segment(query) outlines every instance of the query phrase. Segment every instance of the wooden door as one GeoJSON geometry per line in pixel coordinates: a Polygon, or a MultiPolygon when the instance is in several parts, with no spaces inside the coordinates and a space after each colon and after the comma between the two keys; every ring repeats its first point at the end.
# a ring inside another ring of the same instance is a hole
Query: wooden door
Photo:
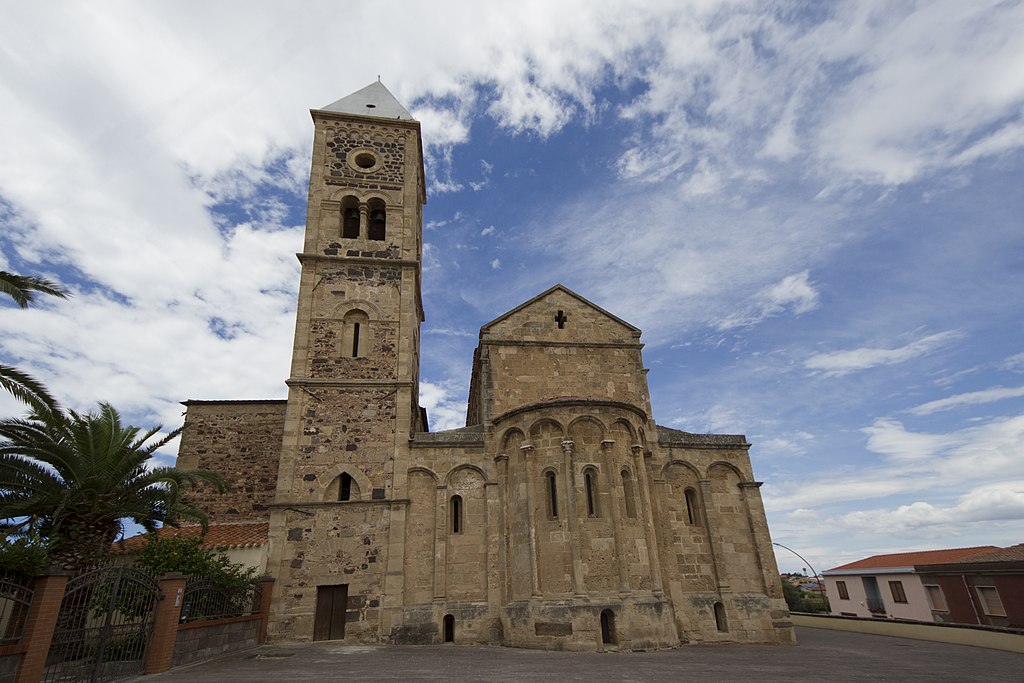
{"type": "Polygon", "coordinates": [[[326,640],[343,639],[345,635],[345,625],[347,606],[347,584],[318,586],[314,627],[313,640],[326,640]]]}

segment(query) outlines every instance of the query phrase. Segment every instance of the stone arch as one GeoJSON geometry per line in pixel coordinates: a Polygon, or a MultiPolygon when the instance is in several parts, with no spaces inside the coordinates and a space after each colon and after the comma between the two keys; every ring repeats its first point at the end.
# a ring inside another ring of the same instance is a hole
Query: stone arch
{"type": "Polygon", "coordinates": [[[522,430],[517,427],[509,427],[502,436],[501,442],[503,451],[507,450],[510,445],[512,445],[516,438],[522,441],[526,439],[526,434],[524,434],[522,430]]]}
{"type": "Polygon", "coordinates": [[[409,475],[416,473],[420,473],[428,475],[433,481],[435,485],[439,485],[439,479],[436,473],[430,469],[426,467],[422,466],[412,466],[407,471],[409,475]]]}
{"type": "Polygon", "coordinates": [[[358,488],[358,495],[352,497],[351,500],[365,500],[372,490],[372,484],[362,469],[351,464],[339,464],[326,472],[324,479],[327,483],[321,491],[321,500],[327,502],[338,501],[341,478],[342,474],[346,473],[351,477],[358,488]]]}
{"type": "Polygon", "coordinates": [[[721,467],[730,470],[738,477],[739,481],[745,481],[744,473],[737,467],[733,464],[726,461],[715,461],[708,466],[705,479],[711,479],[714,468],[721,467]]]}
{"type": "Polygon", "coordinates": [[[343,319],[346,314],[353,310],[361,310],[368,315],[370,322],[378,322],[383,318],[379,307],[372,302],[365,299],[348,299],[337,304],[332,311],[330,318],[335,319],[343,319]]]}
{"type": "Polygon", "coordinates": [[[703,478],[701,472],[693,465],[681,459],[671,459],[662,467],[661,474],[661,479],[667,479],[671,468],[674,466],[679,466],[688,470],[693,475],[694,479],[698,481],[703,478]]]}
{"type": "Polygon", "coordinates": [[[531,424],[529,431],[530,438],[532,439],[539,435],[542,429],[545,425],[549,425],[553,427],[555,432],[560,436],[565,435],[565,430],[561,423],[554,419],[549,417],[544,417],[538,419],[531,424]]]}
{"type": "Polygon", "coordinates": [[[637,442],[636,430],[626,419],[620,418],[612,422],[608,430],[609,436],[621,434],[621,439],[625,441],[624,446],[629,447],[637,442]]]}
{"type": "Polygon", "coordinates": [[[570,439],[577,443],[578,447],[583,445],[584,443],[588,446],[597,447],[605,437],[606,433],[606,429],[604,423],[596,417],[591,415],[583,415],[574,419],[569,423],[567,431],[570,439]]]}
{"type": "Polygon", "coordinates": [[[484,483],[488,482],[488,478],[486,473],[483,469],[476,465],[465,463],[453,467],[449,470],[444,479],[444,486],[450,486],[455,475],[463,470],[470,470],[478,474],[484,483]]]}
{"type": "Polygon", "coordinates": [[[361,230],[360,203],[359,198],[352,194],[346,194],[340,199],[341,225],[341,230],[340,237],[344,239],[359,239],[361,230]]]}

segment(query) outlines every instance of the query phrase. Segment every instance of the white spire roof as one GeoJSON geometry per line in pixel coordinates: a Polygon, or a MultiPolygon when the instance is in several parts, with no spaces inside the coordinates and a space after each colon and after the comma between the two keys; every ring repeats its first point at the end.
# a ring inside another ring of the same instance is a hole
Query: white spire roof
{"type": "Polygon", "coordinates": [[[388,89],[379,80],[321,109],[325,111],[393,119],[413,120],[412,116],[404,106],[399,103],[388,89]]]}

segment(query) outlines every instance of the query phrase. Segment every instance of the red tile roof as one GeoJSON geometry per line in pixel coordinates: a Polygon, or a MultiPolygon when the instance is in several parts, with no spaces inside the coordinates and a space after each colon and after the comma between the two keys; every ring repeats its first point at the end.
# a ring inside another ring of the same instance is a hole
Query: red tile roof
{"type": "MultiPolygon", "coordinates": [[[[1006,562],[1024,562],[1024,544],[1020,544],[1004,548],[998,548],[962,559],[946,562],[949,564],[961,563],[1006,562]]],[[[939,564],[939,562],[933,562],[930,564],[939,564]]]]}
{"type": "Polygon", "coordinates": [[[897,567],[910,567],[917,564],[934,564],[954,562],[971,559],[980,554],[1000,550],[997,546],[981,546],[977,547],[961,548],[877,555],[833,568],[827,571],[853,570],[858,569],[873,569],[897,567]]]}
{"type": "MultiPolygon", "coordinates": [[[[267,544],[269,526],[269,522],[242,522],[238,523],[210,524],[204,537],[202,534],[202,527],[197,525],[174,527],[163,527],[157,531],[159,538],[184,538],[203,537],[201,547],[211,549],[258,547],[267,544]]],[[[148,541],[145,533],[114,543],[115,553],[132,553],[138,551],[148,541]]]]}

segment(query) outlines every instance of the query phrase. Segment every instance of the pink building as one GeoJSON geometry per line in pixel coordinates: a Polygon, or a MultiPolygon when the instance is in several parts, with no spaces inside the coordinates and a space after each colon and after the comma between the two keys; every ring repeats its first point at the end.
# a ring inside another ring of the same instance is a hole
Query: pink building
{"type": "Polygon", "coordinates": [[[933,622],[933,607],[929,593],[930,588],[915,571],[915,565],[940,564],[963,561],[976,555],[999,549],[995,546],[977,547],[876,555],[828,570],[822,573],[833,615],[909,619],[933,622]]]}

